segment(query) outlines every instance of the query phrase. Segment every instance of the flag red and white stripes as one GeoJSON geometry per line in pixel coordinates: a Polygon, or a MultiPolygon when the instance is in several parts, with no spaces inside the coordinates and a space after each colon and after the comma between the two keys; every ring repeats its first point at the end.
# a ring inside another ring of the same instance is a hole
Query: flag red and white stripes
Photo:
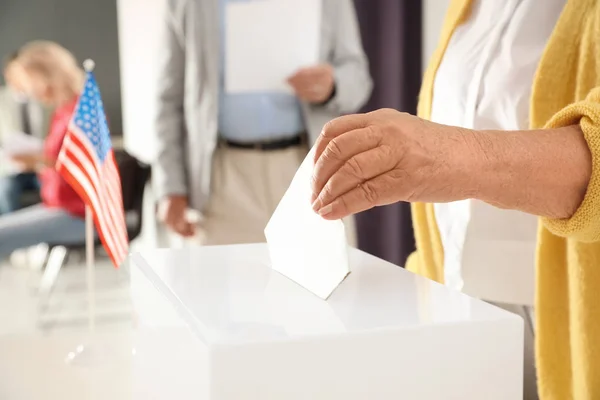
{"type": "Polygon", "coordinates": [[[74,115],[70,123],[56,166],[57,170],[79,195],[92,212],[96,229],[104,247],[115,266],[119,267],[127,257],[129,245],[122,196],[121,181],[111,142],[107,124],[99,91],[92,72],[88,72],[85,87],[76,107],[74,115]]]}

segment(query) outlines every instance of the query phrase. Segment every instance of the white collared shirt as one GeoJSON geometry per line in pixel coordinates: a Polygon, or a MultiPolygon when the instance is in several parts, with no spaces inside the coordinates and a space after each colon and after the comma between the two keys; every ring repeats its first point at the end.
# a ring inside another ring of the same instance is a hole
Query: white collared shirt
{"type": "MultiPolygon", "coordinates": [[[[521,130],[529,128],[529,105],[534,75],[548,40],[567,0],[474,0],[469,20],[455,30],[435,77],[431,119],[435,122],[475,129],[521,130]]],[[[445,253],[444,267],[446,285],[485,300],[515,304],[533,305],[534,296],[534,265],[537,218],[520,212],[500,210],[479,201],[466,200],[445,204],[435,204],[434,209],[445,253]]]]}

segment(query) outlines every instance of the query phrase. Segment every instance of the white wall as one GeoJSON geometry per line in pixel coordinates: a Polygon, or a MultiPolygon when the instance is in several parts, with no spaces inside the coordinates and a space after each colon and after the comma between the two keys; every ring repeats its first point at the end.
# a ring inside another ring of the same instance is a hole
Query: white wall
{"type": "Polygon", "coordinates": [[[147,162],[154,158],[156,147],[153,137],[153,117],[155,110],[156,72],[155,65],[156,55],[158,50],[157,45],[156,28],[160,21],[164,0],[117,0],[120,61],[124,141],[125,148],[137,157],[147,162]]]}
{"type": "Polygon", "coordinates": [[[437,46],[442,26],[443,20],[449,4],[449,0],[423,0],[423,70],[427,67],[430,58],[437,46]]]}
{"type": "MultiPolygon", "coordinates": [[[[158,49],[157,45],[156,28],[160,21],[163,8],[164,0],[117,0],[117,7],[120,61],[122,106],[124,133],[124,145],[127,150],[140,159],[146,162],[153,160],[156,152],[156,143],[153,137],[154,124],[153,117],[156,107],[156,95],[157,71],[155,67],[158,49]]],[[[146,190],[143,218],[143,231],[137,243],[137,249],[157,247],[162,244],[160,238],[164,231],[157,223],[155,215],[155,200],[151,188],[146,190]]]]}
{"type": "MultiPolygon", "coordinates": [[[[156,108],[156,94],[158,77],[156,65],[158,46],[157,28],[163,16],[165,0],[116,0],[118,19],[122,103],[124,132],[124,147],[130,152],[143,161],[148,162],[154,160],[157,146],[154,138],[154,116],[156,108]]],[[[186,244],[180,238],[169,234],[162,224],[157,223],[155,206],[157,201],[151,188],[148,184],[144,199],[143,230],[136,244],[136,250],[160,247],[180,247],[186,244]]]]}

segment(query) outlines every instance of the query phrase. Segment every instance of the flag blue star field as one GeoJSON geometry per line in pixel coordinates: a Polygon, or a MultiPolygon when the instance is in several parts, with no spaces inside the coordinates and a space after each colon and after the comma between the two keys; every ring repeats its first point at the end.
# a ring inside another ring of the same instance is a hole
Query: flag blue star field
{"type": "Polygon", "coordinates": [[[87,72],[85,85],[77,104],[61,149],[56,165],[58,171],[84,201],[93,214],[96,230],[115,267],[119,267],[128,255],[128,240],[123,207],[121,181],[111,142],[110,134],[98,85],[92,72],[87,72]]]}

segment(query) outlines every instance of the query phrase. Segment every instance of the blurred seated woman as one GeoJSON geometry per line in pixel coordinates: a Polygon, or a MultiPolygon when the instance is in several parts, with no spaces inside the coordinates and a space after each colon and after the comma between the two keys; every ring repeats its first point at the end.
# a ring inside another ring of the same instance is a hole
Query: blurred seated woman
{"type": "Polygon", "coordinates": [[[77,243],[83,241],[85,234],[85,206],[82,200],[63,178],[58,174],[54,167],[80,92],[84,84],[84,73],[71,53],[56,43],[48,42],[33,42],[23,47],[15,61],[21,65],[27,76],[29,96],[33,99],[55,108],[42,154],[21,154],[12,158],[26,170],[38,173],[40,183],[42,203],[7,215],[0,216],[0,263],[16,250],[46,242],[77,243]]]}
{"type": "MultiPolygon", "coordinates": [[[[25,98],[27,78],[21,66],[15,62],[19,54],[15,52],[6,59],[4,66],[4,76],[6,84],[6,88],[0,88],[0,145],[4,146],[14,133],[20,131],[31,134],[37,131],[31,123],[31,105],[29,99],[25,98]]],[[[23,172],[16,172],[2,165],[3,159],[0,163],[0,215],[11,213],[23,207],[23,195],[29,192],[39,194],[39,183],[36,174],[29,171],[23,172]]]]}

